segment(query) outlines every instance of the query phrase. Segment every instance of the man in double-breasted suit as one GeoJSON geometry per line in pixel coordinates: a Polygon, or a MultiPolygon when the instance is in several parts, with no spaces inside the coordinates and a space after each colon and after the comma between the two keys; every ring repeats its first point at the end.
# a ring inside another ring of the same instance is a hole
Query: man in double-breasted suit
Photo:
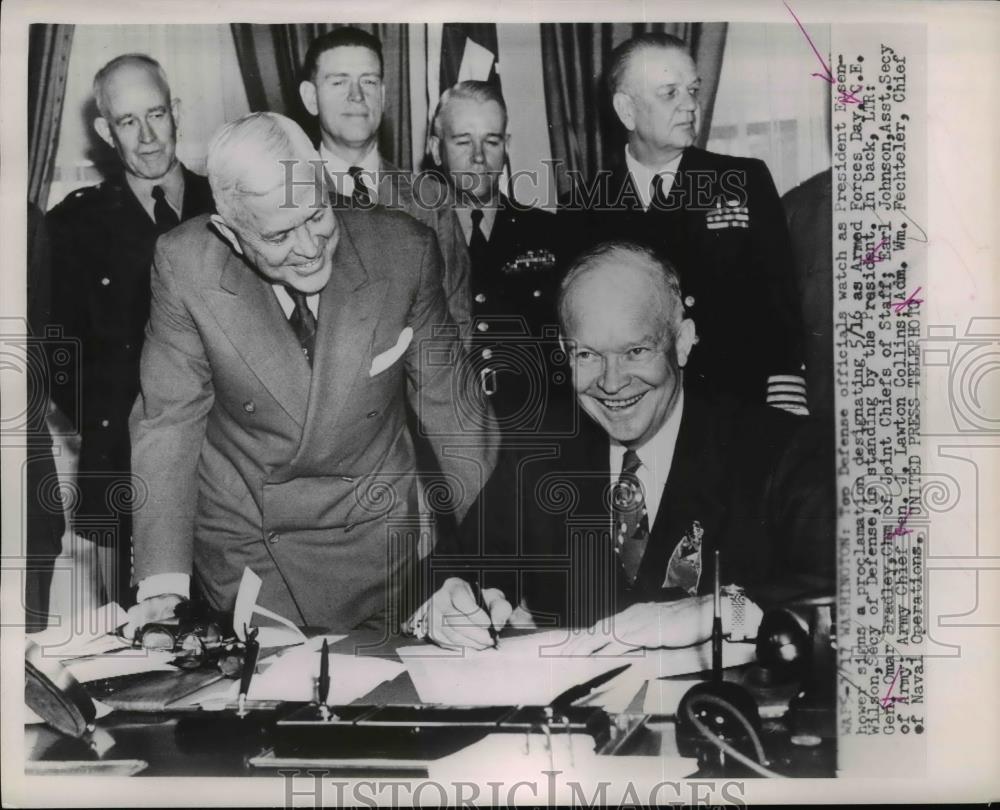
{"type": "Polygon", "coordinates": [[[153,304],[142,361],[142,391],[132,414],[133,464],[142,503],[136,513],[136,567],[142,601],[131,622],[136,626],[166,613],[183,596],[192,572],[213,606],[231,610],[244,566],[263,579],[259,603],[299,623],[344,630],[391,613],[391,597],[418,551],[416,538],[418,489],[404,405],[408,399],[458,496],[454,510],[461,516],[495,463],[490,414],[454,370],[461,360],[458,338],[436,338],[437,327],[449,324],[440,282],[441,260],[432,232],[404,215],[383,210],[334,212],[326,195],[324,175],[306,135],[289,118],[260,112],[223,127],[210,145],[207,167],[219,215],[191,221],[158,243],[153,272],[153,304]]]}
{"type": "Polygon", "coordinates": [[[776,409],[728,398],[707,397],[684,383],[688,362],[696,351],[694,322],[684,317],[678,276],[647,246],[613,241],[593,248],[574,261],[562,285],[558,308],[582,419],[575,435],[552,445],[505,449],[497,469],[463,524],[457,543],[434,555],[435,577],[444,583],[419,616],[433,640],[447,646],[487,646],[487,625],[503,626],[516,604],[530,611],[537,625],[583,626],[630,609],[629,618],[613,628],[621,640],[644,647],[649,634],[659,642],[685,644],[710,622],[714,550],[720,550],[722,582],[743,586],[751,596],[781,589],[785,595],[833,588],[835,516],[832,453],[807,420],[776,409]],[[477,610],[466,579],[482,582],[487,611],[477,610]],[[668,622],[660,622],[661,604],[678,602],[668,622]]]}

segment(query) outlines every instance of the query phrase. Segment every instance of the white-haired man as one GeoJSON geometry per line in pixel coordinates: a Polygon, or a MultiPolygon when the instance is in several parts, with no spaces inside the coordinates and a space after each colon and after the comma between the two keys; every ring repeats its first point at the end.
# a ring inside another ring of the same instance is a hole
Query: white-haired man
{"type": "Polygon", "coordinates": [[[208,182],[182,165],[176,153],[180,101],[172,97],[165,73],[159,63],[145,54],[125,54],[112,59],[97,72],[92,85],[98,113],[93,127],[101,139],[116,152],[120,170],[99,185],[74,191],[46,216],[52,246],[53,300],[52,323],[62,327],[65,336],[80,341],[80,366],[60,367],[52,386],[53,398],[69,419],[79,420],[81,443],[77,481],[80,494],[74,516],[74,531],[95,544],[101,564],[92,577],[83,577],[96,588],[95,598],[131,605],[134,592],[131,586],[131,518],[128,492],[130,448],[128,430],[129,413],[139,389],[139,363],[150,302],[150,267],[156,238],[181,221],[214,210],[208,182]]]}
{"type": "Polygon", "coordinates": [[[433,233],[407,216],[382,209],[334,212],[326,191],[322,164],[304,132],[289,119],[272,113],[255,113],[223,127],[210,144],[207,167],[219,214],[189,222],[158,244],[153,272],[153,305],[142,362],[142,391],[132,415],[133,468],[148,496],[136,513],[136,568],[142,600],[130,619],[135,627],[169,613],[186,592],[192,572],[214,608],[232,609],[244,566],[263,579],[259,603],[300,623],[344,630],[384,618],[394,589],[416,554],[417,492],[413,447],[405,413],[408,400],[439,456],[441,468],[470,501],[495,461],[490,419],[469,419],[473,390],[454,374],[460,349],[457,338],[436,338],[437,327],[449,323],[440,281],[441,259],[433,233]],[[447,442],[465,444],[464,453],[443,454],[447,442]]]}
{"type": "Polygon", "coordinates": [[[682,646],[706,638],[711,627],[712,552],[721,551],[723,582],[744,586],[752,596],[832,589],[834,531],[832,453],[808,421],[773,408],[709,396],[684,380],[689,361],[696,352],[694,322],[684,316],[678,276],[671,265],[645,246],[624,241],[599,244],[575,259],[561,285],[558,307],[578,404],[585,415],[577,434],[560,442],[553,452],[508,447],[462,527],[458,543],[434,561],[439,580],[465,564],[465,575],[449,578],[412,620],[442,646],[483,648],[489,644],[488,626],[503,627],[516,604],[530,612],[538,625],[585,626],[613,615],[614,644],[651,647],[682,646]],[[485,610],[478,608],[466,576],[484,585],[485,610]]]}

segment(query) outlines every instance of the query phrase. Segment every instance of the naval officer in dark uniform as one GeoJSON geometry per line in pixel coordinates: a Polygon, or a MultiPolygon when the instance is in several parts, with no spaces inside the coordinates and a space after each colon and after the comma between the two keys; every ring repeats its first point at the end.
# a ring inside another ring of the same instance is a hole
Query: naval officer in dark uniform
{"type": "Polygon", "coordinates": [[[629,239],[651,246],[672,262],[680,272],[686,312],[698,324],[698,341],[687,370],[688,377],[712,393],[736,395],[747,401],[767,404],[800,414],[806,413],[803,335],[790,239],[781,203],[766,165],[760,160],[712,153],[693,146],[700,124],[698,97],[701,79],[684,42],[668,34],[644,34],[622,43],[613,53],[607,79],[615,113],[628,133],[623,158],[599,192],[581,229],[592,240],[629,239]]]}
{"type": "MultiPolygon", "coordinates": [[[[490,399],[504,438],[537,435],[555,401],[569,396],[568,376],[559,344],[555,300],[565,248],[554,214],[522,204],[500,191],[500,177],[506,163],[508,142],[506,105],[497,85],[472,80],[458,83],[443,94],[432,122],[431,157],[445,175],[447,186],[437,198],[436,214],[449,220],[453,241],[462,248],[469,265],[467,298],[470,315],[467,339],[473,350],[469,370],[490,399]]],[[[434,199],[436,188],[431,177],[418,177],[413,190],[422,202],[434,199]]]]}
{"type": "MultiPolygon", "coordinates": [[[[207,180],[183,167],[176,155],[178,99],[172,99],[164,70],[154,59],[140,54],[125,54],[110,61],[94,77],[94,90],[99,116],[93,124],[100,138],[116,151],[123,172],[99,185],[74,191],[46,216],[52,243],[53,319],[66,336],[80,341],[81,367],[53,382],[53,398],[66,415],[79,420],[81,443],[74,531],[97,545],[100,568],[95,596],[126,605],[131,604],[131,515],[129,414],[139,390],[139,363],[150,306],[150,270],[156,238],[183,220],[215,210],[207,180]]],[[[135,498],[147,497],[139,481],[135,498]]]]}

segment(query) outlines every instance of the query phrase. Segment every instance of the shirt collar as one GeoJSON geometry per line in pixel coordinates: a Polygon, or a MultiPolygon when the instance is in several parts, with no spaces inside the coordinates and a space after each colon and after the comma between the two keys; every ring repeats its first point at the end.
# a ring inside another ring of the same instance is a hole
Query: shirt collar
{"type": "Polygon", "coordinates": [[[639,162],[632,154],[627,143],[625,149],[625,156],[626,166],[632,178],[644,209],[648,209],[652,201],[652,194],[651,185],[655,174],[663,175],[664,187],[664,194],[669,194],[680,162],[683,156],[683,151],[677,157],[665,164],[657,168],[650,168],[639,162]]]}
{"type": "Polygon", "coordinates": [[[372,193],[377,195],[378,178],[381,166],[381,158],[377,145],[373,145],[359,163],[349,163],[329,150],[322,142],[319,149],[320,156],[325,162],[325,167],[333,182],[335,188],[341,196],[350,197],[354,191],[354,182],[348,170],[353,166],[358,166],[365,173],[369,188],[372,193]]]}
{"type": "MultiPolygon", "coordinates": [[[[653,436],[641,446],[634,449],[643,465],[652,468],[664,464],[669,468],[678,438],[684,402],[684,394],[682,389],[672,412],[665,422],[653,436]]],[[[623,457],[626,451],[625,446],[611,438],[610,447],[611,474],[616,477],[621,471],[623,457]]]]}
{"type": "Polygon", "coordinates": [[[174,166],[162,177],[152,180],[138,177],[126,172],[125,177],[127,185],[149,216],[155,221],[154,210],[155,202],[152,196],[153,187],[159,186],[163,188],[166,200],[181,219],[182,214],[184,191],[185,186],[183,172],[180,161],[176,161],[174,166]]]}
{"type": "MultiPolygon", "coordinates": [[[[467,245],[470,243],[472,234],[472,207],[460,207],[456,206],[454,210],[460,222],[467,245]]],[[[489,240],[496,218],[498,209],[494,206],[479,208],[483,213],[483,218],[480,227],[486,239],[489,240]]]]}

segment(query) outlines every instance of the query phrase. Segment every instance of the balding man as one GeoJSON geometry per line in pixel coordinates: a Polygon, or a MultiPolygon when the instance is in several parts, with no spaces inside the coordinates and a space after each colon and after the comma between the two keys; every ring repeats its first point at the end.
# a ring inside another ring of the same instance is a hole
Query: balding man
{"type": "Polygon", "coordinates": [[[333,212],[320,159],[304,132],[290,118],[257,112],[225,126],[210,143],[207,168],[219,215],[189,221],[158,243],[153,272],[153,304],[142,361],[142,391],[132,415],[133,466],[138,481],[149,494],[136,513],[136,568],[142,600],[130,619],[134,627],[171,613],[193,574],[213,607],[231,611],[245,566],[263,580],[258,603],[298,623],[342,630],[385,620],[395,589],[417,553],[417,490],[413,444],[404,413],[407,400],[439,457],[441,469],[467,502],[455,504],[461,516],[495,462],[490,419],[474,409],[475,389],[453,371],[462,365],[458,337],[435,337],[450,324],[440,282],[441,260],[433,232],[407,216],[383,209],[333,212]]]}
{"type": "Polygon", "coordinates": [[[753,597],[783,587],[784,594],[832,588],[834,519],[831,451],[822,447],[808,420],[766,406],[708,397],[685,381],[686,370],[697,351],[694,322],[684,316],[678,276],[672,266],[643,245],[612,241],[597,246],[575,259],[562,283],[558,307],[578,404],[584,415],[577,435],[547,452],[538,447],[505,450],[499,466],[464,523],[455,556],[434,558],[438,579],[456,570],[413,621],[443,646],[487,647],[489,623],[502,628],[515,604],[529,611],[538,626],[584,626],[617,613],[616,638],[637,646],[684,645],[704,637],[711,625],[712,552],[722,552],[722,582],[744,586],[753,597]],[[468,580],[483,583],[487,611],[477,609],[468,580]]]}
{"type": "Polygon", "coordinates": [[[761,160],[717,154],[694,147],[700,124],[699,90],[702,82],[684,41],[667,34],[647,33],[624,42],[613,52],[606,79],[615,112],[627,135],[623,155],[594,209],[589,234],[596,240],[624,238],[646,242],[672,261],[679,271],[685,306],[698,325],[698,352],[694,354],[687,373],[711,389],[804,414],[806,402],[803,374],[803,339],[790,243],[782,207],[768,169],[761,160]]]}
{"type": "Polygon", "coordinates": [[[154,59],[142,54],[125,54],[110,61],[96,73],[93,89],[99,116],[93,124],[98,135],[117,155],[120,171],[101,184],[73,192],[47,215],[52,248],[53,298],[52,323],[61,326],[66,336],[80,340],[81,367],[59,368],[69,374],[53,381],[53,399],[68,416],[79,421],[82,440],[77,481],[80,495],[75,511],[74,530],[97,546],[101,560],[95,596],[126,605],[132,604],[129,482],[130,456],[128,416],[139,389],[139,360],[150,302],[150,266],[156,239],[181,221],[214,210],[207,180],[189,171],[176,157],[179,99],[172,98],[164,71],[154,59]]]}

